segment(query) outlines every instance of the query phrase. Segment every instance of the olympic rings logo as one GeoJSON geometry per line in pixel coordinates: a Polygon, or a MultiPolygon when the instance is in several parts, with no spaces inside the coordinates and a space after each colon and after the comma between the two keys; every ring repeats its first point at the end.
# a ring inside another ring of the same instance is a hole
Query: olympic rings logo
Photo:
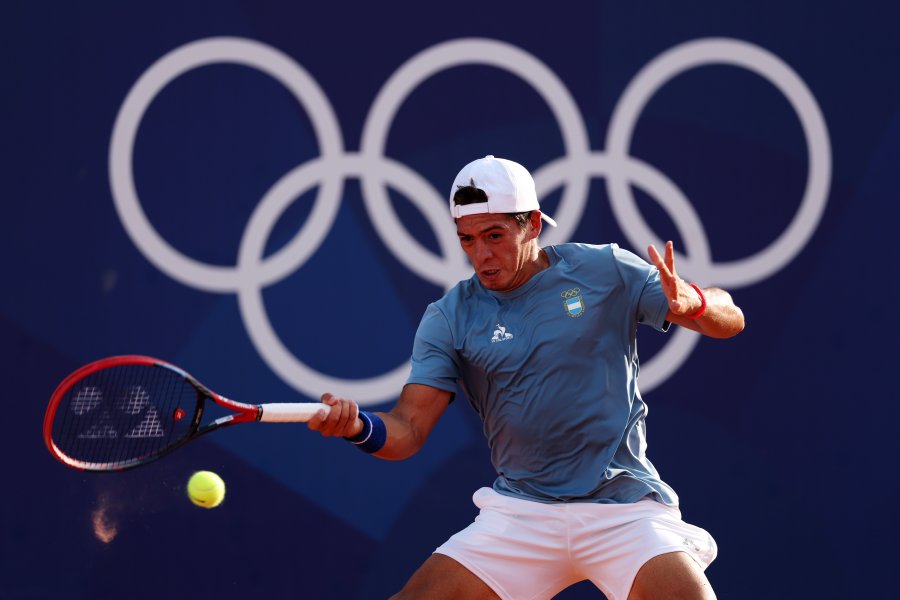
{"type": "MultiPolygon", "coordinates": [[[[803,249],[823,216],[831,178],[831,150],[827,127],[816,100],[800,77],[778,57],[755,45],[729,38],[698,39],[673,47],[652,60],[632,79],[613,111],[604,152],[591,150],[585,125],[570,92],[548,67],[523,49],[497,40],[468,38],[437,44],[412,57],[392,75],[377,95],[364,126],[359,153],[344,152],[337,117],[320,87],[304,68],[282,52],[256,41],[228,36],[194,41],[171,51],[147,69],[130,90],[117,115],[110,143],[109,168],[114,205],[129,236],[146,258],[168,276],[188,286],[205,291],[237,294],[242,318],[254,346],[272,370],[290,386],[312,398],[330,389],[370,406],[395,398],[409,374],[408,362],[378,377],[350,381],[321,374],[300,361],[281,342],[267,317],[261,290],[292,274],[316,252],[335,220],[345,178],[360,178],[367,212],[382,240],[401,263],[423,279],[448,289],[471,273],[452,227],[448,227],[444,195],[407,166],[384,156],[388,128],[403,101],[422,81],[447,68],[477,64],[506,70],[530,84],[546,102],[560,125],[566,155],[533,172],[539,197],[561,187],[563,193],[555,215],[560,227],[544,229],[544,244],[568,242],[583,213],[591,177],[604,177],[614,215],[631,245],[663,244],[639,213],[631,189],[632,184],[653,196],[670,215],[685,245],[685,255],[678,255],[679,271],[695,279],[733,289],[757,283],[783,268],[803,249]],[[142,209],[132,171],[134,143],[141,120],[152,101],[173,79],[198,67],[229,62],[257,69],[282,83],[310,115],[321,156],[294,168],[273,184],[253,211],[241,239],[237,264],[231,267],[205,264],[179,252],[158,234],[142,209]],[[742,260],[714,263],[700,218],[681,190],[656,168],[628,155],[636,122],[651,97],[671,79],[688,70],[713,63],[741,67],[762,76],[783,93],[800,120],[809,156],[808,176],[799,208],[785,231],[767,248],[742,260]],[[297,236],[272,256],[263,257],[266,242],[280,216],[297,197],[318,184],[318,192],[312,211],[297,236]],[[387,193],[387,185],[404,194],[425,217],[438,242],[439,253],[435,254],[410,235],[393,209],[387,193]]],[[[667,379],[684,362],[700,337],[680,328],[660,351],[641,370],[641,387],[646,392],[667,379]]]]}

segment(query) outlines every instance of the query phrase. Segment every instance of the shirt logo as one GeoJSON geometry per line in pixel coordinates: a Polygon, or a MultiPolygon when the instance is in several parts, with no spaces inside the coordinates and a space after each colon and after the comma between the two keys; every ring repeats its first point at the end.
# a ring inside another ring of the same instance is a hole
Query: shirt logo
{"type": "Polygon", "coordinates": [[[567,315],[574,318],[582,316],[584,310],[584,306],[582,298],[580,294],[580,288],[575,288],[561,292],[561,294],[564,300],[564,305],[567,315]]]}
{"type": "Polygon", "coordinates": [[[514,337],[512,333],[508,333],[505,327],[497,323],[497,329],[493,333],[493,337],[491,338],[491,342],[494,343],[503,341],[511,339],[514,337]]]}

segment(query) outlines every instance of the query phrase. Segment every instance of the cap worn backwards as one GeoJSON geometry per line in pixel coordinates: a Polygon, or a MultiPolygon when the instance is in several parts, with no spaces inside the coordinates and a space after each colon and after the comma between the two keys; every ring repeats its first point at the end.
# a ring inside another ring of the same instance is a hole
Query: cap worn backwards
{"type": "MultiPolygon", "coordinates": [[[[540,209],[536,194],[535,183],[529,172],[521,164],[489,155],[468,163],[456,176],[450,194],[450,208],[453,218],[482,213],[520,213],[540,209]],[[454,204],[454,196],[459,188],[468,186],[474,187],[483,191],[487,197],[487,202],[479,202],[463,205],[454,204]]],[[[556,222],[543,212],[541,217],[552,226],[556,226],[556,222]]]]}

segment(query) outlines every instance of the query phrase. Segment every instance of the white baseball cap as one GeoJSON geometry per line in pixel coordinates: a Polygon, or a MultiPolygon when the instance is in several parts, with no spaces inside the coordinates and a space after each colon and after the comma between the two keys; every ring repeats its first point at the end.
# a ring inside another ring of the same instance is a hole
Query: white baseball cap
{"type": "MultiPolygon", "coordinates": [[[[450,194],[450,210],[453,218],[482,213],[520,213],[540,209],[532,176],[522,165],[506,159],[496,158],[492,155],[468,163],[456,176],[450,194]],[[488,201],[462,205],[455,204],[453,198],[458,189],[467,186],[475,187],[485,192],[488,201]]],[[[541,217],[552,226],[557,226],[555,221],[543,212],[541,217]]]]}

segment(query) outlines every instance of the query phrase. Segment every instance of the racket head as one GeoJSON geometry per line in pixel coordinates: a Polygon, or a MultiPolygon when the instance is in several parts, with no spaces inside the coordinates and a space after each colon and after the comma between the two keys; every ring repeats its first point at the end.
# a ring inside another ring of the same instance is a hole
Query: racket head
{"type": "Polygon", "coordinates": [[[52,395],[45,414],[43,429],[45,444],[52,455],[69,467],[87,471],[118,471],[143,465],[159,458],[184,444],[197,434],[206,400],[214,395],[195,379],[181,369],[161,360],[141,355],[127,355],[101,359],[78,369],[62,381],[52,395]]]}

